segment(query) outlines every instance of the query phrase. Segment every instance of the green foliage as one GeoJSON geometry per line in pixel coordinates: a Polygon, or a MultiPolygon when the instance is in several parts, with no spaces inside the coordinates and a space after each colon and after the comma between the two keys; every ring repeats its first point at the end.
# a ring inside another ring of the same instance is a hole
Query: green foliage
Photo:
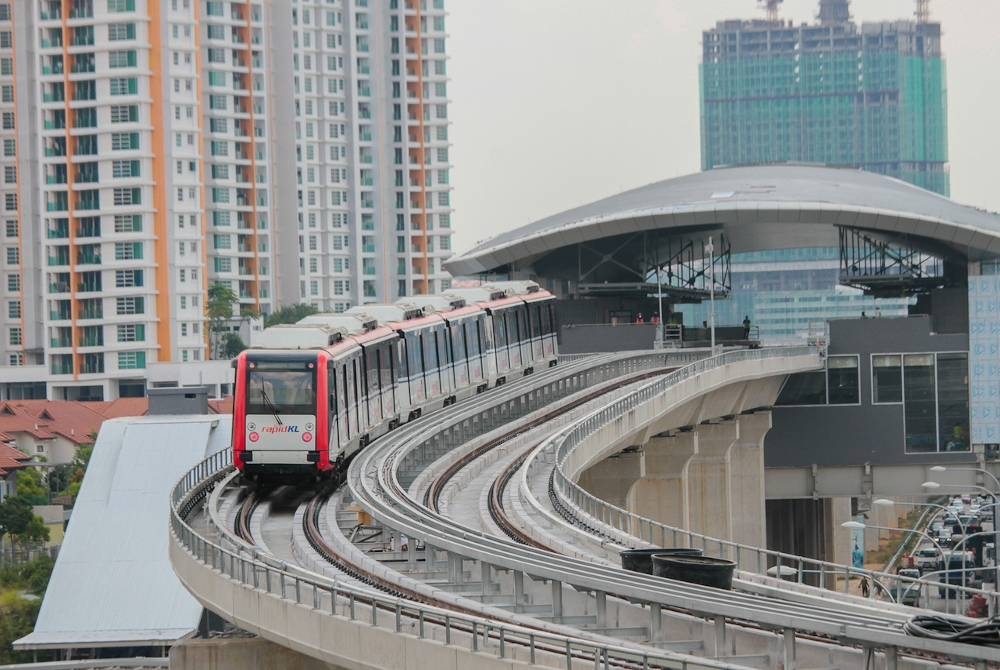
{"type": "Polygon", "coordinates": [[[41,600],[28,600],[14,590],[0,591],[0,664],[14,663],[31,661],[31,652],[15,652],[11,650],[11,644],[16,640],[28,634],[33,630],[41,604],[41,600]]]}
{"type": "Polygon", "coordinates": [[[33,515],[27,525],[24,531],[16,536],[19,542],[23,545],[28,546],[33,545],[37,546],[48,542],[50,535],[50,531],[40,516],[33,515]]]}
{"type": "Polygon", "coordinates": [[[16,479],[16,489],[19,496],[25,499],[33,505],[39,505],[48,504],[49,500],[48,487],[43,478],[41,471],[35,468],[26,468],[17,472],[16,479]]]}
{"type": "Polygon", "coordinates": [[[31,503],[22,496],[8,497],[0,503],[0,538],[6,535],[19,536],[26,531],[33,518],[31,503]]]}
{"type": "Polygon", "coordinates": [[[241,352],[246,349],[246,345],[238,334],[230,332],[223,334],[219,349],[222,358],[234,358],[241,352]]]}
{"type": "Polygon", "coordinates": [[[5,566],[0,569],[0,590],[7,589],[16,589],[29,592],[40,597],[44,595],[48,585],[54,565],[54,560],[47,556],[42,556],[25,563],[5,566]]]}
{"type": "Polygon", "coordinates": [[[56,466],[49,471],[47,479],[48,481],[48,488],[51,495],[57,496],[64,492],[68,487],[76,467],[74,463],[69,463],[56,466]]]}
{"type": "Polygon", "coordinates": [[[233,318],[233,308],[239,302],[239,297],[227,284],[213,283],[208,290],[208,297],[205,313],[208,319],[208,327],[212,349],[211,358],[218,358],[222,352],[222,348],[219,337],[227,321],[233,318]]]}
{"type": "Polygon", "coordinates": [[[268,316],[265,321],[265,327],[269,327],[274,325],[295,323],[304,318],[318,312],[317,308],[312,305],[304,303],[291,305],[280,308],[268,316]]]}

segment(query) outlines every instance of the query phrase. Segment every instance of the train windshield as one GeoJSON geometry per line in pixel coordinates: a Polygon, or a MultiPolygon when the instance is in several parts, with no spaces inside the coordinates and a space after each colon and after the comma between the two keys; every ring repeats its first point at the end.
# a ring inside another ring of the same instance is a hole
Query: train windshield
{"type": "Polygon", "coordinates": [[[316,384],[315,361],[250,361],[248,372],[248,406],[247,410],[249,414],[316,414],[316,399],[315,390],[316,384]]]}

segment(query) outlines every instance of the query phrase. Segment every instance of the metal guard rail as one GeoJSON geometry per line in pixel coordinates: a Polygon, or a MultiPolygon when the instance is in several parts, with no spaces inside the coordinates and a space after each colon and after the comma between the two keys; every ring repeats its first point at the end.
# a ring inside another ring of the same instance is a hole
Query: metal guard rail
{"type": "Polygon", "coordinates": [[[529,661],[535,662],[535,652],[564,655],[566,670],[572,670],[573,664],[582,660],[593,663],[594,668],[624,667],[637,669],[666,668],[681,670],[716,670],[730,666],[707,659],[694,660],[667,652],[641,653],[633,649],[597,644],[571,637],[539,632],[526,628],[501,624],[488,619],[460,614],[398,598],[375,595],[370,591],[346,586],[332,579],[276,561],[266,561],[259,554],[252,556],[229,550],[198,534],[186,521],[186,517],[213,485],[232,470],[231,453],[227,450],[203,460],[185,475],[172,490],[170,520],[172,539],[199,562],[249,589],[262,589],[268,594],[311,609],[322,615],[347,617],[351,620],[401,633],[406,629],[417,631],[417,639],[432,639],[425,630],[428,625],[444,628],[446,645],[457,645],[451,630],[471,632],[468,650],[475,653],[492,653],[499,658],[513,658],[510,647],[514,646],[529,650],[529,661]],[[379,610],[396,614],[388,625],[377,616],[379,610]],[[367,607],[371,614],[364,618],[355,610],[358,605],[367,607]],[[329,600],[330,608],[321,607],[325,599],[329,600]]]}
{"type": "MultiPolygon", "coordinates": [[[[604,524],[655,546],[670,547],[686,546],[702,548],[705,553],[728,557],[736,562],[740,570],[766,576],[769,568],[776,568],[774,576],[781,576],[784,567],[795,569],[800,585],[807,574],[817,575],[818,583],[825,586],[828,579],[843,578],[843,591],[847,592],[852,577],[871,579],[876,586],[869,591],[869,599],[875,600],[880,590],[892,596],[894,585],[897,589],[918,588],[925,594],[932,588],[939,588],[939,582],[876,571],[761,548],[712,537],[668,525],[621,508],[591,494],[566,475],[563,467],[569,454],[590,435],[603,426],[642,404],[650,401],[674,385],[711,369],[732,363],[770,358],[819,354],[819,348],[812,346],[794,346],[732,351],[699,360],[642,387],[626,396],[583,418],[553,438],[555,457],[552,479],[555,493],[572,504],[566,506],[569,510],[577,509],[604,524]]],[[[991,605],[991,611],[1000,611],[1000,593],[958,585],[949,585],[947,592],[969,597],[981,594],[991,605]]],[[[961,597],[955,597],[956,605],[963,602],[961,597]]]]}

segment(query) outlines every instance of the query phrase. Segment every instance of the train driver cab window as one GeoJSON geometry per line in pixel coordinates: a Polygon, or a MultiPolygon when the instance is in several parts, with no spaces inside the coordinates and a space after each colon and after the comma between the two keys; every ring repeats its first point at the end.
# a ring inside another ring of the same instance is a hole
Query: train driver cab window
{"type": "Polygon", "coordinates": [[[251,360],[248,364],[248,414],[315,414],[316,408],[315,390],[316,386],[315,361],[283,361],[251,360]]]}

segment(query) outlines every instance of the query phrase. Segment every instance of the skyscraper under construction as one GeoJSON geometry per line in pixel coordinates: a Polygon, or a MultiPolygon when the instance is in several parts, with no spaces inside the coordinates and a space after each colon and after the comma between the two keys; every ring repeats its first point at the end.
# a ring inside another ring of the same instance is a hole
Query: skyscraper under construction
{"type": "Polygon", "coordinates": [[[858,168],[898,178],[941,194],[948,195],[946,87],[940,24],[929,21],[926,0],[917,4],[916,19],[856,24],[851,20],[849,0],[820,0],[816,23],[796,25],[778,18],[778,0],[767,1],[767,19],[722,21],[703,33],[703,60],[700,68],[702,168],[797,161],[858,168]]]}

